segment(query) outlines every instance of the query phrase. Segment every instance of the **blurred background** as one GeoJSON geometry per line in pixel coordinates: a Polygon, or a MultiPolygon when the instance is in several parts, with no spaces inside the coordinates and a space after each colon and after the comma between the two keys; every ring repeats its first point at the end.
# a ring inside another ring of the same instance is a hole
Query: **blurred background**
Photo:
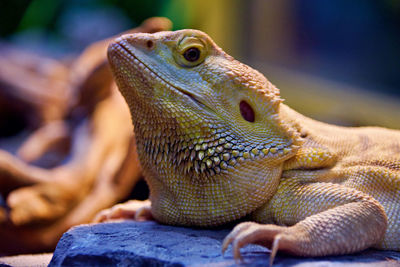
{"type": "Polygon", "coordinates": [[[169,18],[173,23],[173,29],[194,28],[208,33],[220,47],[239,60],[257,69],[279,88],[288,105],[300,112],[318,120],[349,126],[374,125],[400,129],[400,0],[321,0],[317,1],[289,0],[0,0],[0,256],[20,253],[52,251],[58,239],[70,226],[89,222],[98,211],[126,199],[146,199],[148,194],[145,183],[140,181],[141,171],[135,152],[128,110],[112,83],[112,77],[105,59],[105,48],[108,41],[91,44],[135,27],[149,17],[160,16],[169,18]]]}
{"type": "Polygon", "coordinates": [[[185,28],[193,28],[205,31],[226,51],[238,59],[258,69],[280,89],[286,103],[299,111],[315,118],[330,122],[346,125],[379,125],[400,129],[400,1],[396,0],[314,1],[294,0],[153,0],[25,0],[10,1],[2,0],[0,4],[0,35],[1,39],[39,54],[60,58],[78,54],[90,43],[136,26],[150,16],[166,16],[174,23],[174,30],[185,28]]]}

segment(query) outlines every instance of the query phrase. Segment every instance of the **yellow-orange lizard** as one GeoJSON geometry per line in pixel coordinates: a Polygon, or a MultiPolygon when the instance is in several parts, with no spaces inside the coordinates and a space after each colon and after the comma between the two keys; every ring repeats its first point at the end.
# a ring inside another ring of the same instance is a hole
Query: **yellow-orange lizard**
{"type": "Polygon", "coordinates": [[[257,71],[237,61],[219,48],[205,33],[193,29],[173,32],[124,35],[109,46],[108,57],[117,84],[131,111],[139,156],[150,191],[150,201],[123,204],[100,214],[97,220],[102,221],[115,217],[128,217],[140,214],[166,224],[207,227],[221,225],[247,216],[251,221],[238,224],[223,242],[223,252],[232,243],[235,259],[240,259],[240,248],[250,243],[261,244],[272,248],[271,260],[279,249],[300,256],[316,256],[352,253],[370,247],[391,250],[400,250],[400,131],[374,127],[350,128],[335,126],[313,120],[298,113],[281,102],[278,89],[257,71]]]}

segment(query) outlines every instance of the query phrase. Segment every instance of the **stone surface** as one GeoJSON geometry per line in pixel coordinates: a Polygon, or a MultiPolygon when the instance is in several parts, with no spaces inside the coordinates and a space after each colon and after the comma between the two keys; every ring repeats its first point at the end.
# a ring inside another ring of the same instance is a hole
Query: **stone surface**
{"type": "MultiPolygon", "coordinates": [[[[87,225],[75,227],[63,235],[57,246],[49,266],[219,266],[235,266],[230,247],[225,256],[221,256],[221,242],[230,229],[214,230],[194,229],[161,225],[154,222],[115,222],[93,225],[87,225]]],[[[275,260],[274,266],[387,266],[400,266],[400,252],[368,250],[357,254],[342,256],[314,258],[302,258],[279,254],[275,260]]],[[[245,261],[239,266],[268,266],[269,255],[267,249],[256,245],[250,245],[241,250],[245,261]]]]}

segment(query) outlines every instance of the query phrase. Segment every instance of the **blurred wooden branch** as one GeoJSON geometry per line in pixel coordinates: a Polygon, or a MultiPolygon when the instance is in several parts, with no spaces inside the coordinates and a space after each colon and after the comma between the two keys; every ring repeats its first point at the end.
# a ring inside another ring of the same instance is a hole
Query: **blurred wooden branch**
{"type": "MultiPolygon", "coordinates": [[[[36,252],[53,249],[58,239],[65,230],[74,225],[89,222],[98,211],[108,207],[127,196],[142,174],[136,152],[129,112],[112,79],[106,58],[106,49],[111,38],[91,45],[77,58],[71,63],[60,62],[15,50],[4,46],[0,46],[0,139],[6,143],[8,138],[18,135],[21,131],[26,133],[14,152],[0,147],[0,193],[6,203],[0,206],[0,254],[36,252]]],[[[171,25],[169,20],[162,18],[152,18],[147,20],[139,27],[128,32],[153,32],[170,29],[171,25]]]]}

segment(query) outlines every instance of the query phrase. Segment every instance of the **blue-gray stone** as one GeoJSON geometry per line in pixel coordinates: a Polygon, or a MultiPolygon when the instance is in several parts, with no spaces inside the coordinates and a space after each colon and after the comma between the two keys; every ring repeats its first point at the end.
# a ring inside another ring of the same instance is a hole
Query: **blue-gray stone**
{"type": "MultiPolygon", "coordinates": [[[[229,233],[229,229],[213,230],[196,229],[161,225],[154,222],[126,222],[119,222],[77,226],[65,233],[59,242],[49,266],[219,266],[236,266],[230,247],[224,256],[221,255],[221,243],[224,237],[229,233]]],[[[376,266],[400,266],[400,252],[367,250],[363,252],[351,255],[313,258],[306,258],[296,257],[279,253],[274,262],[274,266],[376,266]]],[[[240,266],[268,266],[269,254],[267,249],[257,245],[250,245],[241,249],[244,261],[240,266]]]]}

